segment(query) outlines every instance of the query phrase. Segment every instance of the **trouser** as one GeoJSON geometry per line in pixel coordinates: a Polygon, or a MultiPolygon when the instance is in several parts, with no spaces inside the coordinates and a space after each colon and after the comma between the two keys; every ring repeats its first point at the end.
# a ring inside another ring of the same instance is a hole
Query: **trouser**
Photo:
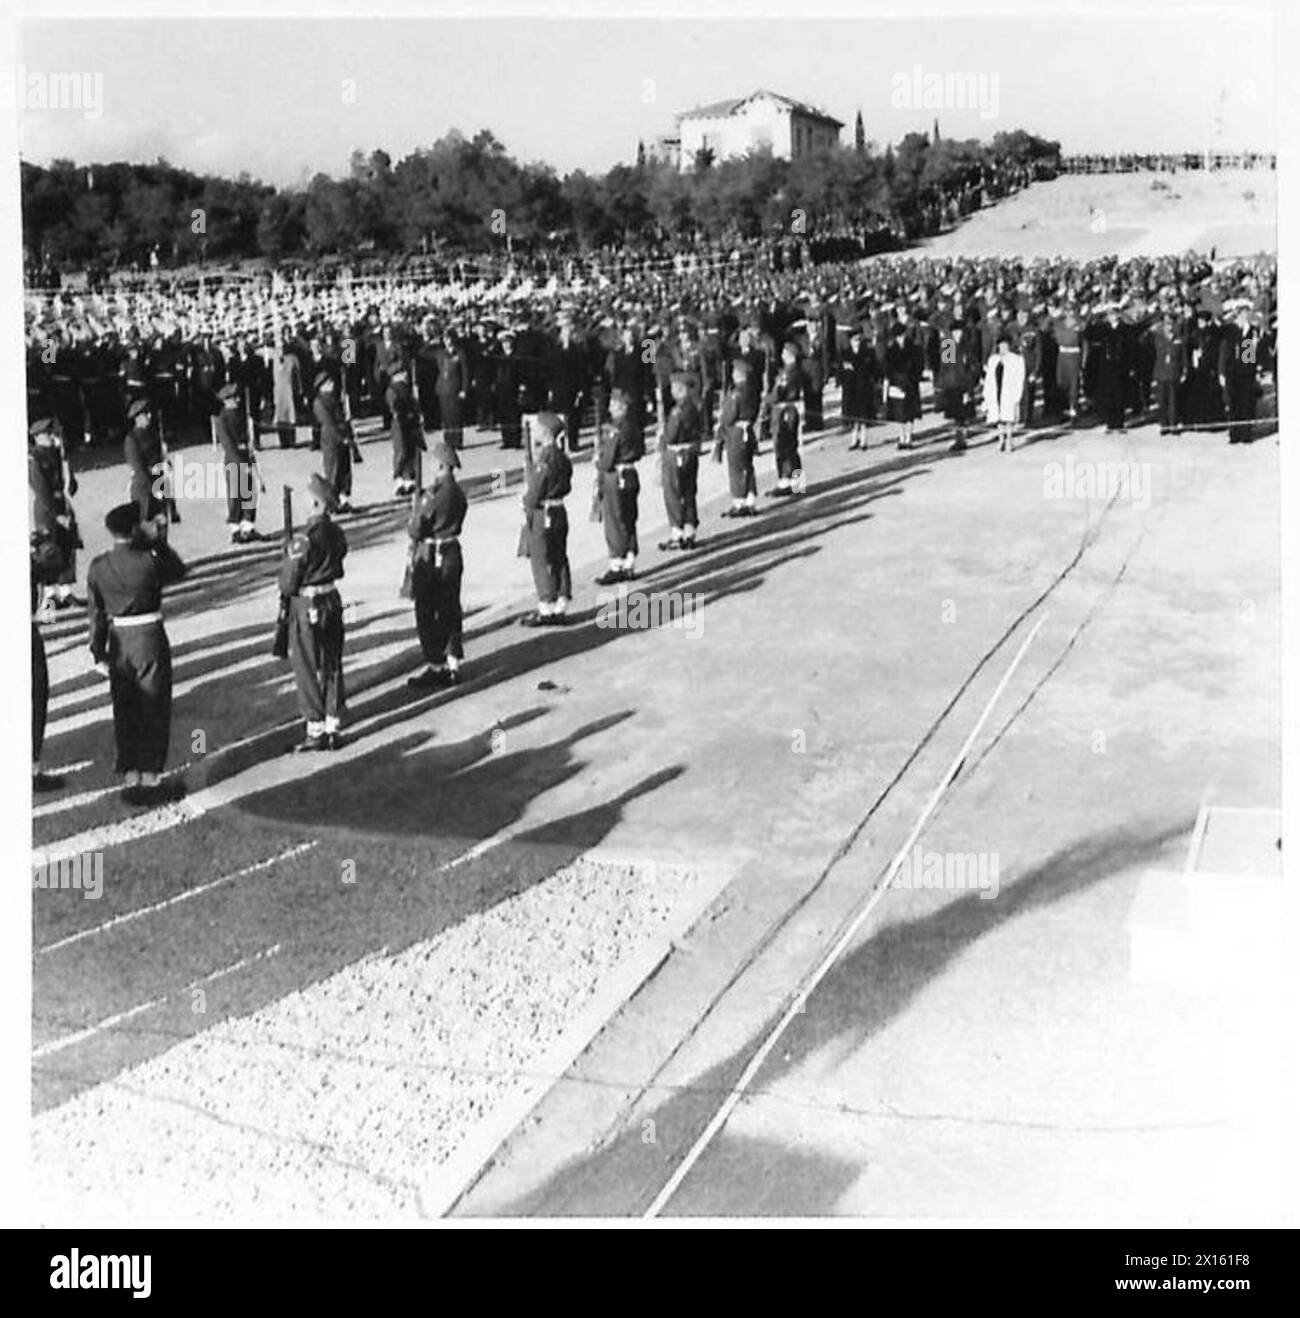
{"type": "Polygon", "coordinates": [[[462,406],[459,395],[439,395],[439,421],[445,442],[454,450],[460,450],[463,446],[463,425],[462,406]]]}
{"type": "Polygon", "coordinates": [[[32,637],[32,762],[37,764],[41,755],[47,718],[49,693],[49,682],[46,652],[39,626],[33,621],[31,625],[32,637]]]}
{"type": "Polygon", "coordinates": [[[290,603],[289,625],[290,661],[296,684],[300,712],[307,723],[319,723],[326,718],[339,719],[345,708],[343,669],[344,626],[341,599],[334,593],[314,598],[293,596],[290,603]]]}
{"type": "Polygon", "coordinates": [[[1179,387],[1176,381],[1159,380],[1155,382],[1159,426],[1161,431],[1176,429],[1180,426],[1178,399],[1179,387]]]}
{"type": "Polygon", "coordinates": [[[528,519],[528,544],[530,564],[539,603],[551,605],[561,598],[568,599],[572,597],[571,573],[567,552],[568,525],[566,510],[562,507],[536,509],[530,512],[528,519]]]}
{"type": "Polygon", "coordinates": [[[463,561],[459,544],[452,543],[444,546],[421,545],[412,570],[412,591],[418,639],[426,662],[435,667],[442,666],[449,655],[458,660],[463,658],[461,588],[463,572],[463,561]]]}
{"type": "Polygon", "coordinates": [[[500,425],[502,447],[510,449],[521,449],[523,445],[523,430],[522,417],[518,414],[501,416],[500,425]]]}
{"type": "Polygon", "coordinates": [[[778,480],[790,482],[802,468],[799,440],[798,415],[792,407],[779,409],[775,420],[776,426],[774,446],[774,455],[778,480]]]}
{"type": "Polygon", "coordinates": [[[1227,399],[1229,422],[1229,439],[1241,442],[1250,442],[1254,437],[1254,427],[1251,423],[1256,415],[1256,390],[1254,376],[1246,376],[1239,379],[1228,376],[1227,399]]]}
{"type": "Polygon", "coordinates": [[[756,446],[752,425],[728,427],[725,437],[725,445],[730,495],[734,501],[753,499],[757,493],[757,483],[754,468],[754,457],[756,446]]]}
{"type": "Polygon", "coordinates": [[[620,559],[638,552],[637,529],[639,489],[639,477],[634,468],[628,471],[601,472],[601,497],[602,519],[610,559],[620,559]]]}
{"type": "Polygon", "coordinates": [[[116,772],[161,773],[166,763],[169,745],[172,695],[172,661],[168,638],[161,622],[140,626],[111,626],[108,660],[116,747],[116,772]]]}
{"type": "Polygon", "coordinates": [[[695,448],[665,448],[662,463],[662,481],[666,513],[671,527],[679,531],[686,527],[694,528],[698,526],[697,493],[699,454],[695,448]]]}
{"type": "Polygon", "coordinates": [[[1056,366],[1056,387],[1058,396],[1068,412],[1078,412],[1080,385],[1080,354],[1062,351],[1058,354],[1056,366]]]}
{"type": "Polygon", "coordinates": [[[804,422],[806,431],[820,431],[824,425],[824,408],[823,391],[819,388],[809,388],[804,391],[804,422]]]}
{"type": "Polygon", "coordinates": [[[352,457],[350,445],[345,442],[334,441],[322,443],[323,476],[337,497],[350,499],[352,491],[352,457]]]}
{"type": "Polygon", "coordinates": [[[257,509],[256,479],[252,465],[247,457],[232,459],[228,458],[225,465],[227,515],[226,520],[228,525],[235,525],[245,520],[251,523],[255,521],[257,509]]]}
{"type": "Polygon", "coordinates": [[[1022,425],[1027,426],[1032,423],[1036,388],[1036,379],[1026,377],[1019,407],[1019,420],[1022,425]]]}
{"type": "Polygon", "coordinates": [[[393,429],[392,436],[393,462],[393,480],[398,481],[412,481],[416,479],[416,454],[420,444],[419,438],[407,428],[399,426],[393,429]]]}

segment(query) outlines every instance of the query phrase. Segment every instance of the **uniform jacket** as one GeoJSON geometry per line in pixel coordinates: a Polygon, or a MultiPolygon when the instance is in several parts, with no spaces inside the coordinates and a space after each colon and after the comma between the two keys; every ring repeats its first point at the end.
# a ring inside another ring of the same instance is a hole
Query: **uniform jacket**
{"type": "Polygon", "coordinates": [[[119,544],[92,560],[87,573],[87,600],[90,648],[96,662],[104,662],[109,656],[109,620],[114,617],[150,614],[160,610],[163,587],[183,578],[186,569],[182,561],[165,542],[155,541],[148,544],[134,542],[119,544]]]}
{"type": "Polygon", "coordinates": [[[308,519],[301,531],[294,536],[279,573],[279,589],[283,596],[296,596],[304,586],[328,584],[341,578],[344,571],[343,562],[348,550],[347,539],[342,529],[325,514],[318,514],[308,519]]]}
{"type": "Polygon", "coordinates": [[[525,509],[530,513],[537,511],[545,501],[564,499],[570,492],[572,484],[572,464],[567,454],[553,444],[547,444],[540,452],[530,472],[523,499],[525,509]]]}

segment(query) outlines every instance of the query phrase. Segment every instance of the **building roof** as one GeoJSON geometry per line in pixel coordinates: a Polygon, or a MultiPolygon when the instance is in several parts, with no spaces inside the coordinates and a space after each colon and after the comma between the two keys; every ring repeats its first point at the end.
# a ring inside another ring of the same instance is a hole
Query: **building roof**
{"type": "Polygon", "coordinates": [[[804,116],[840,128],[844,123],[809,104],[784,95],[760,88],[746,96],[717,101],[696,107],[677,115],[677,120],[700,118],[716,118],[727,117],[737,112],[742,106],[760,97],[767,97],[804,116]]]}

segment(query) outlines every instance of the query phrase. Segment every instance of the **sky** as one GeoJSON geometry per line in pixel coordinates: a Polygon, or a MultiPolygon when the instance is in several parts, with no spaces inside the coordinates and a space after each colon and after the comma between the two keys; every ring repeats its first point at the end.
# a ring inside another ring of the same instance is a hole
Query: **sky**
{"type": "Polygon", "coordinates": [[[914,72],[976,74],[997,92],[996,115],[951,106],[936,113],[943,135],[984,137],[1021,126],[1075,151],[1200,149],[1213,132],[1226,148],[1276,149],[1273,26],[1269,10],[1240,4],[1202,10],[1183,5],[1147,13],[1139,5],[1056,13],[1038,8],[1009,16],[835,19],[398,18],[186,19],[28,21],[21,27],[16,58],[26,72],[102,74],[102,113],[93,120],[75,110],[26,110],[19,125],[22,155],[33,162],[167,159],[178,166],[233,175],[243,171],[277,185],[303,183],[316,172],[344,173],[352,150],[383,147],[395,160],[455,127],[468,134],[486,126],[519,158],[598,172],[634,158],[637,143],[671,130],[675,111],[764,87],[815,103],[845,122],[841,140],[851,141],[854,115],[862,110],[868,138],[880,144],[932,126],[935,110],[901,103],[901,77],[910,89],[914,72]]]}

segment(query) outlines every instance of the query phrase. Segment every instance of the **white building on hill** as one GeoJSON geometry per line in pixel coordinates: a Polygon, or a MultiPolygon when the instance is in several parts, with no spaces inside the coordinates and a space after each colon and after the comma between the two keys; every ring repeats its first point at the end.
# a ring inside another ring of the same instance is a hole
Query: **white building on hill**
{"type": "Polygon", "coordinates": [[[704,105],[677,115],[677,133],[660,141],[652,150],[656,158],[674,160],[683,171],[694,168],[698,152],[707,148],[716,160],[743,155],[753,150],[767,148],[777,157],[794,160],[836,146],[843,123],[811,105],[761,88],[747,96],[704,105]]]}

